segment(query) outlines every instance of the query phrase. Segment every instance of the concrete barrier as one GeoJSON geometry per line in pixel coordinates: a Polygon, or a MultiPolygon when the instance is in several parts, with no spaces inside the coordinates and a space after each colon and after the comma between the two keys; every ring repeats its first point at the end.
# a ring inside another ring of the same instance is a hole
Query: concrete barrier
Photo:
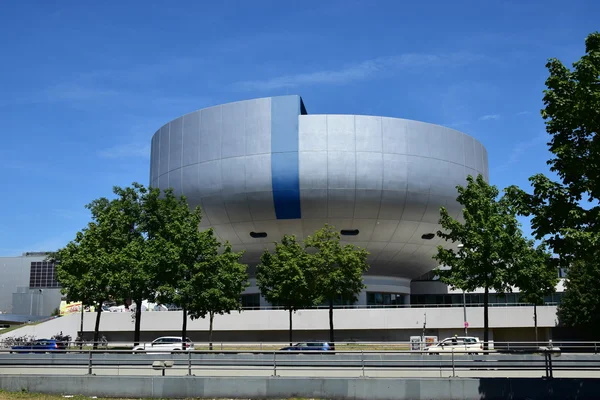
{"type": "Polygon", "coordinates": [[[368,399],[430,400],[499,399],[524,399],[535,400],[558,399],[597,399],[600,392],[600,379],[556,379],[503,378],[462,379],[426,378],[405,379],[356,378],[295,378],[273,377],[213,377],[109,376],[44,376],[4,375],[0,378],[0,390],[11,391],[25,391],[51,394],[130,398],[243,398],[259,399],[300,397],[305,398],[368,399]]]}

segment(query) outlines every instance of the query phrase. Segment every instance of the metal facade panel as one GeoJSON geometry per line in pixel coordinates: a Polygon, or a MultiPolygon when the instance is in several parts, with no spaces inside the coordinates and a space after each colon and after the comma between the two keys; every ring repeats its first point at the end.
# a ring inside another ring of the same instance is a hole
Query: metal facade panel
{"type": "Polygon", "coordinates": [[[356,115],[355,118],[356,152],[383,152],[382,120],[382,117],[368,116],[362,116],[356,115]]]}
{"type": "Polygon", "coordinates": [[[383,153],[383,190],[405,190],[410,183],[409,176],[409,172],[411,165],[407,163],[407,155],[383,153]]]}
{"type": "Polygon", "coordinates": [[[222,160],[215,160],[213,161],[203,162],[198,165],[198,187],[202,196],[212,195],[216,193],[221,193],[223,189],[221,166],[222,160]]]}
{"type": "Polygon", "coordinates": [[[174,193],[178,194],[182,193],[182,187],[181,180],[182,170],[183,169],[179,168],[177,169],[169,172],[168,175],[169,178],[168,185],[169,188],[173,189],[174,193]]]}
{"type": "Polygon", "coordinates": [[[327,206],[328,200],[328,191],[324,188],[320,188],[318,189],[301,189],[300,196],[301,200],[302,214],[304,218],[327,218],[328,214],[328,210],[327,206]]]}
{"type": "Polygon", "coordinates": [[[310,151],[327,151],[327,115],[301,115],[299,118],[299,152],[310,151]]]}
{"type": "Polygon", "coordinates": [[[429,194],[431,185],[431,165],[432,159],[430,158],[411,156],[407,157],[408,180],[407,181],[407,190],[413,192],[429,194]]]}
{"type": "Polygon", "coordinates": [[[327,169],[328,159],[328,155],[326,151],[318,152],[301,151],[299,154],[299,172],[300,188],[301,190],[308,189],[326,189],[328,182],[327,169]]]}
{"type": "Polygon", "coordinates": [[[298,130],[300,110],[300,96],[283,96],[271,99],[271,160],[273,197],[276,215],[278,219],[295,219],[301,217],[299,176],[299,149],[298,130]]]}
{"type": "Polygon", "coordinates": [[[208,108],[200,111],[200,139],[198,161],[202,162],[221,159],[222,123],[221,124],[222,115],[222,111],[220,106],[208,108]]]}
{"type": "Polygon", "coordinates": [[[336,152],[328,151],[328,189],[355,189],[356,167],[356,156],[354,152],[336,152]]]}
{"type": "Polygon", "coordinates": [[[381,190],[355,189],[355,199],[354,218],[360,219],[361,218],[377,219],[379,215],[382,194],[381,190]]]}
{"type": "Polygon", "coordinates": [[[384,175],[383,160],[384,157],[382,153],[370,152],[356,152],[356,189],[362,189],[381,190],[383,186],[384,175]]]}
{"type": "Polygon", "coordinates": [[[246,155],[245,106],[244,102],[235,102],[237,103],[226,104],[221,106],[222,120],[221,147],[221,158],[239,157],[246,155]]]}
{"type": "Polygon", "coordinates": [[[233,222],[247,222],[252,220],[250,212],[246,193],[242,192],[241,193],[232,193],[224,194],[224,198],[225,208],[230,221],[233,222]]]}
{"type": "Polygon", "coordinates": [[[199,162],[200,132],[200,112],[197,111],[183,116],[183,143],[182,166],[188,166],[199,162]]]}
{"type": "Polygon", "coordinates": [[[376,221],[376,222],[371,239],[372,242],[390,242],[395,232],[398,227],[400,221],[391,219],[380,219],[376,221]]]}
{"type": "Polygon", "coordinates": [[[202,203],[201,203],[203,214],[206,218],[210,222],[211,226],[229,223],[230,221],[226,211],[224,202],[221,194],[215,194],[208,196],[202,197],[202,203]]]}
{"type": "Polygon", "coordinates": [[[226,158],[221,160],[221,172],[223,191],[225,195],[229,194],[246,193],[246,179],[245,175],[246,161],[245,155],[241,157],[226,158]]]}
{"type": "Polygon", "coordinates": [[[355,152],[355,142],[354,119],[354,115],[327,115],[327,148],[328,152],[355,152]]]}
{"type": "Polygon", "coordinates": [[[406,191],[400,190],[383,190],[382,193],[380,210],[378,218],[381,219],[387,219],[396,220],[401,218],[404,209],[406,197],[406,191]]]}
{"type": "Polygon", "coordinates": [[[408,154],[407,142],[409,133],[413,134],[407,130],[407,121],[405,120],[385,117],[381,119],[382,127],[382,140],[383,150],[385,153],[402,154],[408,154]]]}
{"type": "Polygon", "coordinates": [[[328,189],[328,199],[327,206],[329,218],[353,218],[355,206],[355,193],[354,189],[328,189]]]}
{"type": "Polygon", "coordinates": [[[156,165],[157,165],[158,158],[156,154],[158,150],[155,139],[156,135],[153,135],[151,140],[150,163],[150,171],[149,180],[150,186],[154,186],[154,182],[157,177],[156,165]]]}
{"type": "Polygon", "coordinates": [[[247,195],[248,207],[253,221],[271,220],[275,219],[275,214],[273,200],[273,196],[272,191],[268,191],[258,192],[248,192],[247,195]]]}
{"type": "Polygon", "coordinates": [[[445,138],[444,144],[445,148],[444,157],[443,159],[460,165],[465,165],[466,159],[463,136],[465,135],[453,129],[443,128],[445,132],[444,138],[445,138]]]}
{"type": "Polygon", "coordinates": [[[199,164],[191,164],[193,165],[188,165],[182,168],[181,174],[182,178],[181,187],[182,194],[183,194],[187,197],[188,203],[193,201],[199,205],[201,193],[198,182],[199,182],[199,164]]]}
{"type": "Polygon", "coordinates": [[[259,192],[272,191],[271,162],[271,158],[270,154],[262,154],[258,155],[250,155],[245,157],[245,170],[246,192],[259,192]]]}
{"type": "Polygon", "coordinates": [[[162,176],[168,172],[169,164],[169,154],[170,150],[169,135],[169,124],[164,125],[166,126],[161,127],[159,137],[159,148],[160,146],[159,155],[159,176],[162,176]]]}
{"type": "Polygon", "coordinates": [[[429,199],[429,195],[421,193],[407,192],[405,204],[401,219],[407,221],[421,221],[426,210],[429,199]]]}
{"type": "Polygon", "coordinates": [[[431,138],[431,134],[433,127],[432,125],[416,121],[411,121],[407,120],[406,122],[407,136],[407,154],[414,156],[431,157],[430,144],[431,138]]]}
{"type": "Polygon", "coordinates": [[[484,172],[484,160],[483,162],[484,154],[484,149],[481,143],[477,141],[474,141],[475,157],[475,167],[474,169],[479,173],[483,174],[484,172]]]}
{"type": "Polygon", "coordinates": [[[182,138],[183,118],[181,117],[174,120],[170,123],[169,132],[169,171],[173,171],[182,167],[182,163],[183,137],[182,138]]]}
{"type": "Polygon", "coordinates": [[[270,98],[243,102],[245,105],[246,142],[246,155],[263,154],[270,154],[271,150],[271,102],[270,98]]]}

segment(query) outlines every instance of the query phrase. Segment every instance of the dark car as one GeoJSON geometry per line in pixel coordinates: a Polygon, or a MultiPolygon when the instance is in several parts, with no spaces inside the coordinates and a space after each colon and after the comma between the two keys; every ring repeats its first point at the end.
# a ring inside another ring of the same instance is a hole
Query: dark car
{"type": "Polygon", "coordinates": [[[28,343],[11,347],[11,352],[26,353],[44,353],[49,352],[64,351],[66,348],[66,344],[62,341],[51,339],[38,339],[28,343]]]}
{"type": "Polygon", "coordinates": [[[299,342],[292,346],[288,346],[280,349],[282,351],[287,351],[308,352],[327,352],[335,350],[328,342],[318,341],[311,341],[309,342],[299,342]]]}

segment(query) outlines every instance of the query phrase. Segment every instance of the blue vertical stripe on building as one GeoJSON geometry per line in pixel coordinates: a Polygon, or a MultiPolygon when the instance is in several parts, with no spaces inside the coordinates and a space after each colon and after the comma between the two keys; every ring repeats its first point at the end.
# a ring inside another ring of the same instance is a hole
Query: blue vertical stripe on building
{"type": "Polygon", "coordinates": [[[272,97],[271,102],[271,155],[272,185],[275,213],[277,219],[294,219],[301,218],[299,178],[299,126],[299,116],[301,112],[301,101],[300,96],[290,96],[272,97]]]}

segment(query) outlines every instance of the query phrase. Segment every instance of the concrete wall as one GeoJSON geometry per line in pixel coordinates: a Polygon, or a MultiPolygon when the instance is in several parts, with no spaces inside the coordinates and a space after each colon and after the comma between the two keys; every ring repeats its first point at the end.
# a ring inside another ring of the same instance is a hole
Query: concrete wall
{"type": "MultiPolygon", "coordinates": [[[[441,338],[464,333],[462,307],[432,308],[362,309],[335,309],[334,320],[337,340],[344,341],[356,340],[367,341],[405,341],[414,335],[421,335],[426,315],[426,335],[436,335],[441,338]]],[[[214,340],[226,342],[251,342],[286,341],[288,332],[288,312],[281,310],[255,310],[216,316],[214,322],[214,340]]],[[[499,334],[498,341],[530,340],[533,336],[533,307],[491,307],[490,314],[491,339],[495,339],[495,331],[499,334]]],[[[294,335],[297,340],[328,338],[328,309],[298,311],[293,315],[294,335]]],[[[149,341],[159,336],[177,334],[181,328],[181,311],[166,312],[143,312],[141,321],[142,341],[149,341]]],[[[37,325],[26,326],[6,335],[13,336],[29,334],[39,337],[49,337],[61,331],[75,338],[79,328],[80,314],[72,314],[37,325]]],[[[112,313],[102,313],[100,329],[112,341],[131,341],[135,323],[130,312],[112,313]]],[[[550,328],[556,326],[556,306],[538,307],[538,325],[540,329],[540,340],[548,338],[550,328]]],[[[468,307],[469,335],[483,337],[483,307],[468,307]]],[[[206,319],[188,320],[188,330],[190,337],[196,341],[206,341],[209,326],[206,319]]],[[[96,313],[84,313],[84,331],[93,333],[96,313]]]]}
{"type": "Polygon", "coordinates": [[[54,335],[59,333],[62,331],[64,335],[70,335],[74,339],[76,338],[80,325],[80,314],[71,314],[66,316],[55,318],[36,325],[24,325],[18,329],[3,334],[0,330],[0,340],[6,337],[11,337],[31,335],[37,338],[50,338],[54,335]]]}
{"type": "Polygon", "coordinates": [[[247,398],[260,399],[273,398],[277,399],[295,397],[310,398],[361,399],[437,400],[482,399],[488,400],[513,399],[543,400],[548,399],[598,399],[597,394],[600,390],[600,379],[579,379],[493,378],[470,379],[462,378],[426,378],[393,379],[371,378],[366,379],[348,378],[225,377],[183,377],[127,376],[54,376],[50,379],[34,376],[5,375],[0,377],[0,389],[8,391],[105,397],[134,398],[247,398]]]}
{"type": "MultiPolygon", "coordinates": [[[[442,307],[435,308],[335,309],[334,314],[335,328],[341,330],[369,329],[373,330],[396,329],[422,329],[426,315],[428,329],[463,329],[463,307],[442,307]]],[[[215,316],[214,323],[214,331],[225,331],[288,330],[288,312],[283,310],[250,310],[215,316]]],[[[533,307],[490,307],[490,328],[533,327],[533,307]]],[[[150,331],[165,330],[179,331],[181,324],[181,311],[170,312],[142,312],[141,329],[150,331]]],[[[325,330],[329,329],[327,309],[298,310],[293,317],[294,330],[325,330]]],[[[134,329],[134,322],[130,313],[103,313],[100,326],[101,331],[130,331],[134,329]]],[[[554,327],[556,323],[556,306],[538,307],[538,327],[554,327]]],[[[471,328],[483,328],[483,307],[467,307],[467,318],[471,328]]],[[[188,320],[188,330],[205,331],[210,327],[207,319],[188,320]]],[[[84,326],[85,331],[94,330],[95,314],[86,312],[84,326]]]]}

